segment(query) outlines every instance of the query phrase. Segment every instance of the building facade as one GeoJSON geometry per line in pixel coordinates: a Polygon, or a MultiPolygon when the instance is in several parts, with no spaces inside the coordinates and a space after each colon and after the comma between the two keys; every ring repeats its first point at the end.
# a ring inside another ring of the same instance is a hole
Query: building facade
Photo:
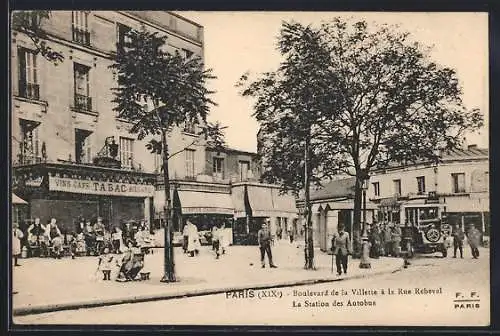
{"type": "Polygon", "coordinates": [[[379,219],[403,224],[407,222],[415,224],[423,216],[427,216],[427,212],[438,210],[445,215],[450,224],[458,224],[463,227],[473,224],[487,236],[489,236],[490,220],[489,211],[489,158],[488,149],[482,149],[475,146],[470,146],[466,149],[460,149],[444,153],[438,162],[424,162],[403,166],[393,166],[387,169],[375,170],[371,172],[368,194],[371,201],[379,206],[379,219]]]}
{"type": "MultiPolygon", "coordinates": [[[[129,132],[131,124],[119,118],[114,110],[112,88],[116,86],[116,76],[109,67],[113,62],[118,42],[126,38],[128,29],[144,29],[166,35],[169,52],[178,51],[187,57],[195,54],[203,57],[203,27],[171,12],[101,11],[52,11],[50,19],[42,22],[50,47],[64,55],[64,60],[56,66],[35,53],[35,48],[29,37],[12,30],[11,57],[11,83],[12,93],[11,110],[13,190],[30,203],[27,218],[40,217],[43,222],[55,217],[64,229],[72,230],[78,217],[89,219],[100,216],[110,225],[126,220],[150,220],[153,215],[153,198],[155,194],[156,176],[161,160],[146,150],[145,145],[150,139],[139,140],[129,132]]],[[[194,127],[174,128],[169,135],[172,151],[181,150],[196,139],[194,127]]],[[[192,171],[187,172],[184,157],[178,156],[171,160],[170,175],[174,177],[193,175],[192,171]]],[[[193,146],[189,155],[193,162],[202,162],[205,156],[203,138],[193,146]]]]}
{"type": "MultiPolygon", "coordinates": [[[[359,238],[360,232],[354,230],[355,226],[353,221],[354,217],[354,197],[355,177],[339,177],[316,190],[312,190],[310,194],[312,219],[313,237],[314,245],[318,247],[323,251],[327,251],[331,246],[331,240],[336,232],[337,233],[339,224],[343,225],[345,230],[354,238],[359,238]]],[[[369,200],[367,194],[366,203],[366,223],[371,226],[376,215],[377,206],[369,200]]],[[[300,213],[304,213],[304,200],[302,197],[297,203],[300,213]]],[[[300,216],[301,225],[305,225],[304,216],[300,216]]],[[[352,243],[358,240],[353,239],[352,243]]]]}

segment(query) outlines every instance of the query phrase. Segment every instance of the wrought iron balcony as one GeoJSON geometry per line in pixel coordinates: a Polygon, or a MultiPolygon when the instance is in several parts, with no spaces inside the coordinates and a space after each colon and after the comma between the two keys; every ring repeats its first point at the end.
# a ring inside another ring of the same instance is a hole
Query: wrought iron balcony
{"type": "Polygon", "coordinates": [[[75,92],[75,99],[74,104],[76,109],[86,111],[92,111],[92,101],[91,97],[86,97],[88,96],[77,94],[75,92]]]}
{"type": "Polygon", "coordinates": [[[74,27],[73,28],[72,34],[73,33],[72,37],[73,41],[83,45],[89,46],[90,44],[90,32],[74,27]]]}
{"type": "Polygon", "coordinates": [[[29,99],[38,100],[40,99],[39,84],[32,83],[28,83],[21,81],[19,83],[19,95],[22,97],[29,99]]]}

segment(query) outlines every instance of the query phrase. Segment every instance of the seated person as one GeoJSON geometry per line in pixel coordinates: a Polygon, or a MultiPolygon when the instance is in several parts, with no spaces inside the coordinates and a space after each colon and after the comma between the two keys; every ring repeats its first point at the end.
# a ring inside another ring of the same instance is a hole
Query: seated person
{"type": "Polygon", "coordinates": [[[144,266],[144,256],[130,239],[127,243],[128,248],[125,252],[123,256],[121,265],[118,276],[116,280],[121,282],[134,280],[138,274],[144,266]]]}

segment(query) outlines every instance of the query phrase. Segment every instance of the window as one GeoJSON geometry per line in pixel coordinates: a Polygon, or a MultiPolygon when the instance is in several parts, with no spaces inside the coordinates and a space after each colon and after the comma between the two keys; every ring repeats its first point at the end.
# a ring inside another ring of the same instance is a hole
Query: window
{"type": "Polygon", "coordinates": [[[20,139],[20,143],[19,164],[30,164],[34,163],[41,162],[40,151],[40,144],[38,132],[38,127],[39,123],[22,119],[20,119],[20,126],[21,132],[20,139]]]}
{"type": "Polygon", "coordinates": [[[74,76],[75,108],[80,110],[91,111],[92,109],[92,103],[90,95],[90,91],[89,76],[90,68],[86,66],[76,63],[74,63],[74,76]]]}
{"type": "Polygon", "coordinates": [[[118,23],[117,26],[117,48],[119,48],[123,49],[125,46],[125,44],[131,43],[131,39],[129,35],[128,34],[133,30],[129,27],[125,25],[118,23]]]}
{"type": "Polygon", "coordinates": [[[77,163],[92,163],[91,137],[92,132],[84,130],[79,129],[75,129],[75,159],[77,163]]]}
{"type": "Polygon", "coordinates": [[[121,137],[120,138],[120,159],[122,168],[131,169],[133,168],[133,146],[134,140],[129,138],[121,137]]]}
{"type": "Polygon", "coordinates": [[[451,173],[452,181],[452,189],[453,193],[461,193],[465,192],[465,174],[463,173],[453,173],[452,175],[451,173]]]}
{"type": "Polygon", "coordinates": [[[193,54],[193,51],[186,49],[182,48],[184,49],[182,49],[183,55],[186,59],[188,59],[193,56],[194,52],[193,54]]]}
{"type": "Polygon", "coordinates": [[[213,176],[222,179],[224,178],[224,158],[213,158],[213,176]]]}
{"type": "Polygon", "coordinates": [[[397,179],[393,180],[394,187],[394,191],[395,195],[401,195],[401,181],[400,179],[397,179]]]}
{"type": "Polygon", "coordinates": [[[372,183],[374,190],[374,196],[380,196],[380,186],[379,182],[375,182],[373,183],[372,183]]]}
{"type": "Polygon", "coordinates": [[[19,64],[19,96],[26,98],[38,100],[40,98],[39,91],[38,79],[37,58],[33,52],[23,48],[19,48],[18,52],[19,64]]]}
{"type": "Polygon", "coordinates": [[[187,133],[195,134],[196,130],[196,126],[194,122],[190,121],[187,120],[184,124],[184,127],[183,131],[187,133]]]}
{"type": "Polygon", "coordinates": [[[417,180],[417,186],[418,194],[422,194],[425,193],[425,177],[423,176],[421,176],[416,178],[417,180]]]}
{"type": "Polygon", "coordinates": [[[249,178],[250,162],[246,161],[239,161],[239,168],[240,180],[243,181],[247,180],[249,178]]]}
{"type": "Polygon", "coordinates": [[[72,35],[73,41],[85,45],[90,45],[90,33],[88,29],[88,12],[84,11],[72,11],[72,35]]]}
{"type": "Polygon", "coordinates": [[[190,149],[186,149],[185,152],[186,175],[184,175],[188,178],[194,178],[195,172],[195,159],[194,161],[195,154],[195,150],[190,149]]]}

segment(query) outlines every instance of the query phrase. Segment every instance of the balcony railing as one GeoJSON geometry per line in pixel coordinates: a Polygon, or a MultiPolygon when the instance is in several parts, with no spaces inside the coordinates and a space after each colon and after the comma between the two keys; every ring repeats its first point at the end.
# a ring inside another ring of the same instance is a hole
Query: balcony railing
{"type": "Polygon", "coordinates": [[[28,83],[20,81],[19,84],[19,95],[22,97],[35,100],[39,100],[40,98],[40,94],[39,85],[34,83],[28,83]]]}
{"type": "Polygon", "coordinates": [[[23,156],[24,155],[18,155],[18,159],[17,162],[14,162],[14,165],[23,165],[32,164],[41,163],[43,162],[43,158],[38,156],[31,155],[27,155],[23,156]]]}
{"type": "Polygon", "coordinates": [[[89,46],[90,44],[90,32],[86,31],[85,30],[73,27],[73,32],[72,30],[73,36],[73,41],[83,45],[89,46]]]}
{"type": "Polygon", "coordinates": [[[91,97],[88,97],[84,95],[76,94],[75,92],[75,100],[74,102],[75,108],[79,110],[90,111],[92,110],[92,101],[91,97]]]}

